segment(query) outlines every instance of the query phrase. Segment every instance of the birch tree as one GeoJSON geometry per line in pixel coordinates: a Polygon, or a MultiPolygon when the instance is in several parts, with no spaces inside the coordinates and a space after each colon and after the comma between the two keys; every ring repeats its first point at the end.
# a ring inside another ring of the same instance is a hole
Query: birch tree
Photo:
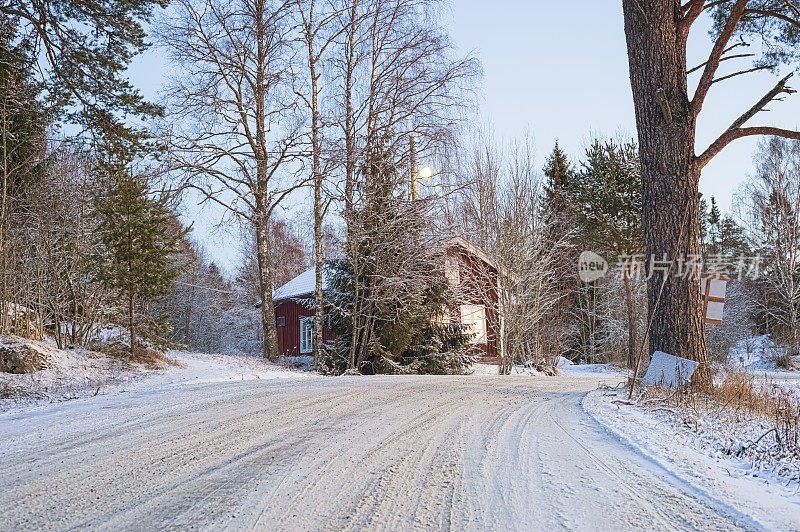
{"type": "Polygon", "coordinates": [[[299,40],[305,52],[306,82],[296,91],[308,113],[311,157],[311,179],[313,187],[315,287],[315,315],[312,344],[314,348],[315,358],[323,344],[324,305],[323,280],[325,258],[323,250],[323,232],[324,216],[328,202],[323,196],[323,187],[327,171],[323,167],[323,132],[326,124],[320,99],[323,82],[322,77],[328,50],[333,47],[338,31],[336,24],[338,14],[336,6],[328,2],[317,0],[298,0],[294,2],[295,14],[299,23],[299,40]]]}
{"type": "Polygon", "coordinates": [[[763,269],[755,283],[760,289],[759,298],[760,310],[767,318],[768,329],[776,339],[787,345],[783,359],[785,365],[791,357],[800,353],[800,142],[773,138],[762,143],[756,158],[757,171],[747,182],[737,201],[740,215],[745,219],[753,249],[760,254],[764,262],[763,269]]]}
{"type": "MultiPolygon", "coordinates": [[[[342,132],[343,155],[340,159],[345,173],[344,216],[347,229],[346,256],[354,271],[355,317],[353,335],[357,336],[365,330],[358,298],[362,268],[359,246],[363,224],[359,218],[366,211],[357,207],[374,184],[373,172],[402,168],[408,169],[403,174],[409,182],[417,169],[408,167],[453,143],[458,113],[469,101],[467,92],[478,68],[473,58],[452,59],[452,46],[438,24],[439,1],[433,0],[349,0],[339,4],[339,45],[333,59],[340,85],[335,101],[338,109],[334,113],[342,132]]],[[[350,367],[356,366],[358,340],[351,344],[350,367]]]]}
{"type": "Polygon", "coordinates": [[[203,201],[220,205],[237,218],[251,225],[256,234],[263,333],[263,357],[275,360],[278,355],[277,335],[272,298],[274,264],[270,246],[270,221],[279,205],[295,190],[306,183],[293,174],[298,170],[292,164],[299,156],[297,148],[302,132],[296,114],[296,101],[291,90],[288,3],[269,0],[177,0],[173,16],[165,21],[161,29],[162,41],[173,61],[183,72],[173,82],[170,97],[173,128],[170,134],[172,168],[183,174],[183,185],[199,192],[203,201]]]}

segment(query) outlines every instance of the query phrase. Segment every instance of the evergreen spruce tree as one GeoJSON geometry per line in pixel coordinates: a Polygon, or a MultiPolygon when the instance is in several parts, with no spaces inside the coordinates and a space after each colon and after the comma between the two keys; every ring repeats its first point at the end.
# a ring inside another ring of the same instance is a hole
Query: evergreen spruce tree
{"type": "Polygon", "coordinates": [[[744,229],[729,215],[723,216],[713,195],[709,203],[703,198],[700,202],[700,239],[701,249],[704,260],[708,261],[712,255],[728,257],[729,262],[740,256],[747,256],[752,253],[744,229]]]}
{"type": "MultiPolygon", "coordinates": [[[[619,144],[612,141],[602,142],[596,139],[586,152],[586,160],[582,162],[578,177],[568,189],[575,212],[575,217],[582,234],[583,243],[586,248],[613,253],[612,259],[642,253],[644,249],[642,217],[641,173],[637,148],[634,142],[619,144]]],[[[596,314],[597,300],[596,284],[592,283],[583,287],[582,296],[584,352],[591,358],[597,356],[599,345],[595,338],[598,327],[596,314]]],[[[623,273],[629,324],[628,353],[629,363],[633,367],[635,356],[636,331],[634,291],[632,275],[629,267],[625,267],[623,273]]],[[[625,266],[630,266],[630,261],[626,261],[625,266]]]]}
{"type": "Polygon", "coordinates": [[[720,241],[720,236],[721,228],[720,224],[722,219],[720,211],[714,196],[711,196],[710,208],[708,214],[708,237],[711,248],[718,252],[720,241]]]}
{"type": "Polygon", "coordinates": [[[323,352],[317,366],[323,372],[341,373],[350,368],[365,373],[463,373],[470,362],[464,350],[469,340],[459,324],[451,323],[444,311],[452,305],[452,291],[445,275],[445,251],[436,245],[439,240],[430,234],[429,215],[431,205],[425,198],[410,201],[406,198],[407,182],[388,152],[376,148],[371,167],[364,170],[368,178],[363,203],[353,208],[353,226],[357,226],[357,240],[351,244],[358,250],[356,267],[346,259],[328,263],[329,281],[325,296],[326,326],[337,333],[335,345],[323,352]]]}
{"type": "Polygon", "coordinates": [[[570,164],[566,153],[562,151],[556,139],[554,148],[550,155],[546,160],[544,170],[544,174],[547,179],[544,189],[545,197],[544,207],[551,213],[560,213],[566,208],[567,204],[566,199],[567,191],[575,174],[570,164]]]}
{"type": "Polygon", "coordinates": [[[174,281],[180,272],[172,259],[178,251],[186,230],[176,229],[175,217],[168,206],[168,195],[164,193],[153,195],[145,176],[131,173],[123,164],[106,165],[107,184],[97,197],[96,203],[100,221],[100,234],[107,251],[100,264],[99,277],[106,286],[120,294],[126,302],[131,356],[135,355],[137,344],[137,310],[150,301],[168,294],[174,281]]]}
{"type": "MultiPolygon", "coordinates": [[[[574,219],[569,192],[576,175],[567,155],[556,141],[553,150],[546,160],[543,172],[546,178],[540,215],[546,226],[543,237],[545,244],[552,248],[561,247],[563,256],[557,260],[565,264],[577,264],[579,252],[579,243],[575,241],[575,247],[564,247],[557,244],[565,239],[574,240],[574,219]]],[[[578,280],[574,270],[560,269],[557,273],[558,278],[554,282],[558,303],[554,305],[550,314],[551,334],[549,339],[545,340],[547,350],[554,353],[563,354],[572,358],[579,351],[569,339],[573,335],[570,331],[575,328],[573,314],[575,308],[578,304],[577,297],[578,280]]]]}
{"type": "Polygon", "coordinates": [[[731,216],[727,215],[720,221],[719,240],[719,248],[718,253],[726,256],[730,258],[734,258],[742,256],[750,256],[752,253],[745,230],[731,216]]]}
{"type": "Polygon", "coordinates": [[[596,139],[586,153],[586,160],[582,162],[579,176],[571,190],[572,200],[576,207],[576,218],[588,241],[593,243],[596,249],[606,250],[618,255],[640,252],[643,248],[641,187],[637,148],[634,143],[620,144],[610,141],[603,143],[596,139]]]}

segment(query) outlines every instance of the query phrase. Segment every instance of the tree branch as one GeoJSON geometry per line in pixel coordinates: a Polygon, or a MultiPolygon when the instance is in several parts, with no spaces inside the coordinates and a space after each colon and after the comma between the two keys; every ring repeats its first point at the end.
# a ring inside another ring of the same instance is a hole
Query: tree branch
{"type": "Polygon", "coordinates": [[[735,140],[749,136],[755,136],[760,135],[781,137],[794,140],[800,140],[800,131],[789,130],[775,127],[763,126],[756,126],[758,127],[740,128],[727,131],[709,146],[709,148],[702,154],[696,158],[696,163],[700,170],[729,144],[735,140]]]}
{"type": "Polygon", "coordinates": [[[704,9],[705,0],[692,0],[682,7],[685,14],[679,24],[679,30],[682,37],[686,39],[688,36],[692,25],[702,13],[704,9]]]}
{"type": "Polygon", "coordinates": [[[746,136],[759,135],[769,135],[800,140],[800,132],[779,128],[763,126],[746,128],[742,128],[743,125],[761,111],[781,93],[791,94],[795,92],[785,85],[794,74],[789,74],[778,82],[776,86],[746,112],[736,119],[730,127],[699,156],[694,160],[700,170],[730,143],[735,140],[746,136]]]}
{"type": "Polygon", "coordinates": [[[750,0],[737,0],[735,4],[732,8],[731,13],[713,47],[690,106],[695,118],[699,115],[706,97],[711,86],[722,57],[727,47],[728,43],[734,34],[737,26],[739,22],[744,15],[746,8],[750,0]]]}
{"type": "Polygon", "coordinates": [[[776,65],[763,65],[740,71],[714,79],[712,82],[712,84],[720,82],[741,75],[758,71],[763,70],[775,68],[776,65]]]}
{"type": "Polygon", "coordinates": [[[786,82],[794,75],[791,73],[785,77],[757,103],[741,116],[729,127],[729,130],[738,128],[745,124],[750,119],[765,108],[765,107],[779,95],[783,93],[790,94],[797,92],[786,86],[786,82]]]}
{"type": "MultiPolygon", "coordinates": [[[[753,57],[756,54],[738,54],[733,56],[722,57],[719,61],[724,61],[739,58],[753,57]]],[[[749,47],[750,45],[744,42],[740,42],[729,47],[723,52],[723,55],[728,52],[737,47],[742,46],[749,47]]],[[[699,70],[707,65],[707,61],[687,71],[687,75],[699,70]]]]}

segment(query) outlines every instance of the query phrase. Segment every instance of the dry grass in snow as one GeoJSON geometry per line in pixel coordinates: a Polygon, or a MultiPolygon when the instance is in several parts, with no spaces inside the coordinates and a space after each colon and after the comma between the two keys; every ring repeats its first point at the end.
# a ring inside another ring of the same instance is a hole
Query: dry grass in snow
{"type": "Polygon", "coordinates": [[[790,482],[800,482],[800,396],[798,390],[780,385],[769,379],[757,377],[742,371],[732,371],[719,378],[712,388],[701,392],[690,390],[669,391],[656,387],[648,388],[638,400],[639,405],[670,422],[678,429],[694,433],[699,440],[699,444],[713,454],[724,455],[746,460],[755,469],[770,472],[790,482]]]}

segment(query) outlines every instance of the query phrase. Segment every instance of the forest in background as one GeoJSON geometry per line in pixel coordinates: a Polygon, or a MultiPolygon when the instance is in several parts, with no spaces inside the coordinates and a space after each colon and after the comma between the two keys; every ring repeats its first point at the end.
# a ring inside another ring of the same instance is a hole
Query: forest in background
{"type": "MultiPolygon", "coordinates": [[[[441,318],[442,308],[460,297],[447,287],[445,265],[437,245],[451,235],[465,236],[502,267],[497,313],[503,310],[501,370],[507,374],[516,363],[552,369],[561,355],[579,362],[618,362],[632,367],[644,351],[650,326],[646,285],[621,259],[646,252],[641,159],[636,141],[597,138],[573,161],[556,145],[541,168],[529,138],[495,141],[492,131],[476,131],[473,122],[481,66],[474,56],[458,56],[440,21],[441,2],[434,0],[234,0],[176,0],[167,9],[161,1],[61,1],[46,4],[19,2],[4,10],[0,38],[0,126],[3,180],[0,210],[0,333],[54,338],[60,347],[91,344],[110,323],[128,330],[128,349],[182,345],[195,350],[278,356],[272,290],[311,266],[317,266],[314,343],[323,372],[459,372],[470,362],[458,324],[441,318]],[[222,273],[179,219],[182,202],[198,200],[225,210],[227,231],[241,243],[243,261],[233,277],[222,273]],[[163,49],[176,73],[159,102],[146,102],[124,77],[125,68],[151,41],[163,49]],[[582,251],[596,251],[617,267],[606,278],[583,284],[578,275],[578,259],[582,251]],[[343,333],[336,345],[324,345],[321,329],[326,322],[343,333]],[[322,294],[324,265],[335,264],[335,288],[322,294]],[[285,214],[297,197],[308,198],[308,209],[285,214]],[[421,168],[434,169],[425,180],[421,168]],[[419,195],[410,184],[419,179],[419,195]]],[[[710,355],[723,361],[734,342],[753,334],[769,334],[785,348],[776,357],[788,362],[800,343],[797,255],[800,245],[800,158],[796,141],[768,139],[755,155],[756,169],[737,196],[733,212],[723,216],[712,197],[698,204],[698,256],[736,266],[741,257],[759,257],[761,276],[732,281],[723,325],[707,327],[710,355]]]]}

